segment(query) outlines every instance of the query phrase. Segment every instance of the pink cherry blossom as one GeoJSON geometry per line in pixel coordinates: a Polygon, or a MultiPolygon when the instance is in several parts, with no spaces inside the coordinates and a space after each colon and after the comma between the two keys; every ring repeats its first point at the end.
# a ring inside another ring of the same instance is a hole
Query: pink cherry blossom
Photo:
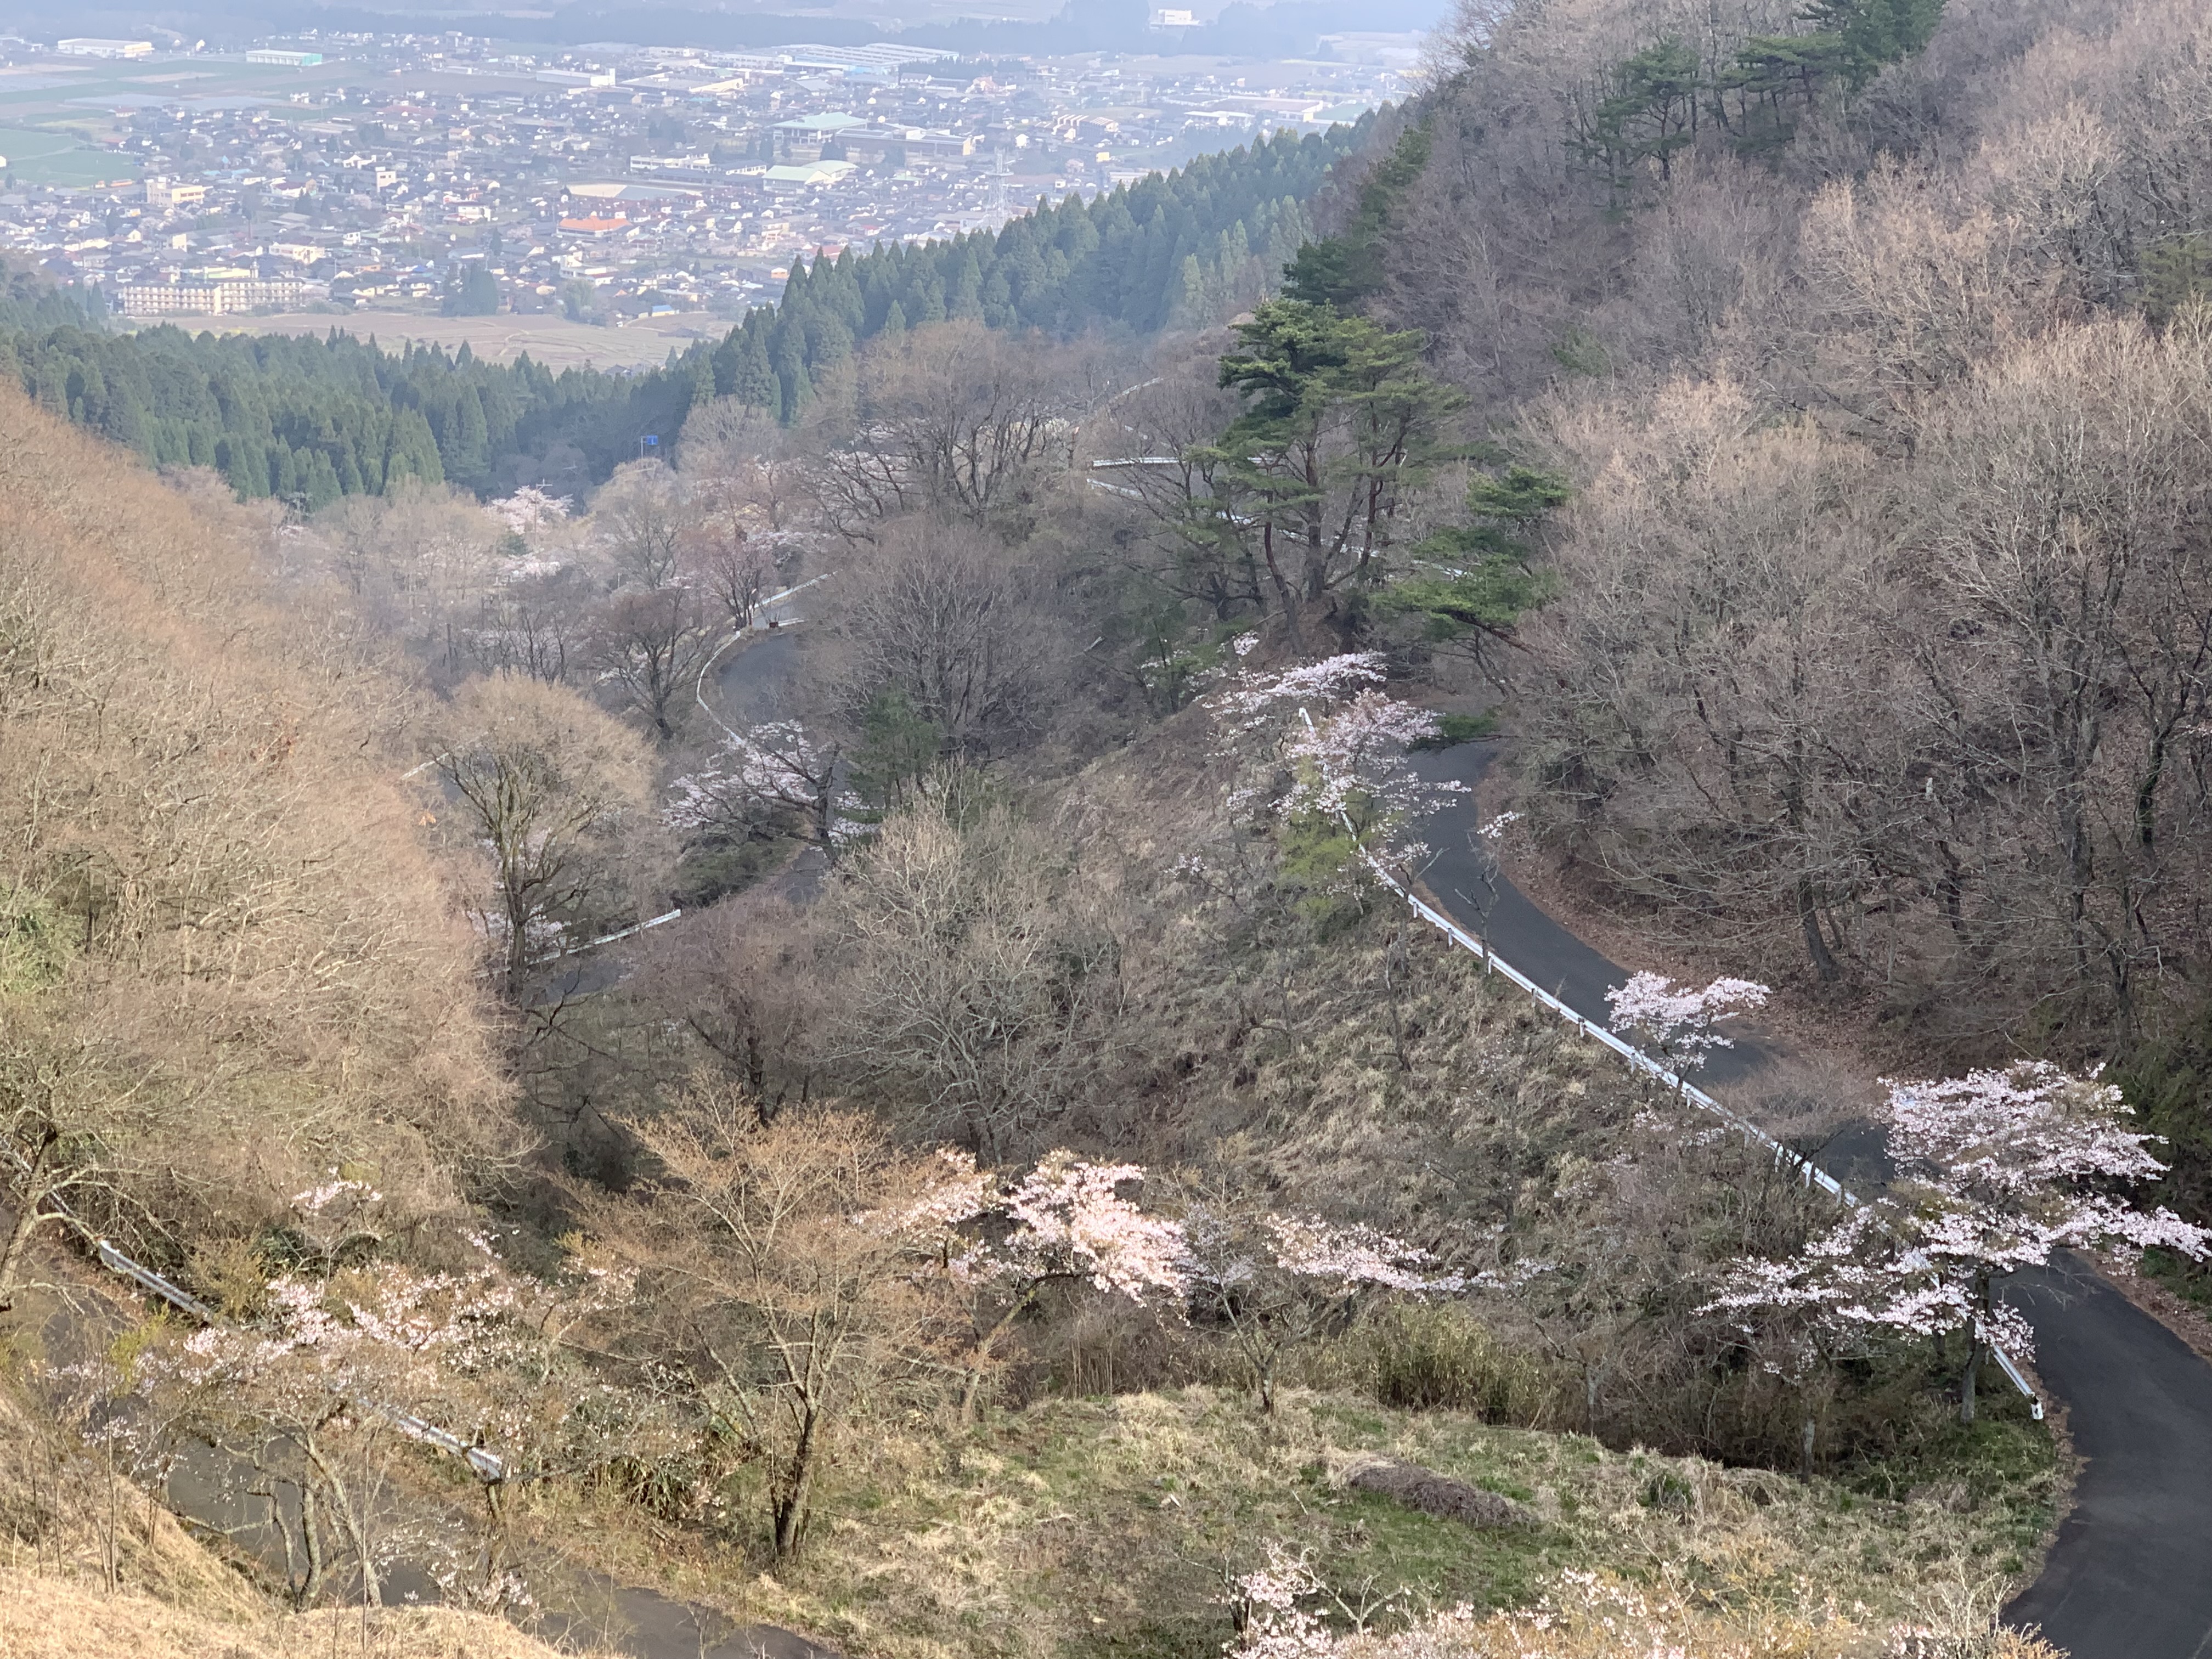
{"type": "Polygon", "coordinates": [[[1333,817],[1414,819],[1431,816],[1468,789],[1456,780],[1428,781],[1419,776],[1403,759],[1409,747],[1437,735],[1442,725],[1434,714],[1370,690],[1360,691],[1346,708],[1297,729],[1283,751],[1297,778],[1278,808],[1286,817],[1317,812],[1333,817]]]}
{"type": "MultiPolygon", "coordinates": [[[[1245,730],[1255,730],[1283,714],[1304,705],[1334,702],[1362,690],[1381,686],[1388,678],[1385,660],[1379,652],[1347,653],[1270,674],[1240,668],[1209,701],[1218,714],[1245,730]]],[[[1241,663],[1249,647],[1237,651],[1241,663]]]]}
{"type": "Polygon", "coordinates": [[[1717,1023],[1764,1006],[1771,994],[1769,987],[1735,977],[1717,979],[1701,990],[1674,987],[1668,978],[1649,971],[1635,974],[1622,986],[1607,992],[1611,1028],[1620,1033],[1641,1035],[1682,1071],[1703,1066],[1715,1049],[1734,1046],[1713,1029],[1717,1023]]]}
{"type": "Polygon", "coordinates": [[[2023,1359],[2033,1354],[2033,1332],[2021,1315],[1994,1295],[1995,1281],[2021,1268],[2045,1266],[2059,1249],[2161,1246],[2198,1259],[2212,1252],[2212,1234],[2164,1209],[2134,1209],[2108,1188],[2159,1178],[2163,1171],[2116,1087],[2039,1061],[1936,1082],[1889,1082],[1884,1123],[1899,1175],[1890,1192],[1840,1215],[1790,1260],[1738,1261],[1708,1307],[1711,1311],[1787,1315],[1830,1333],[1881,1328],[1925,1336],[1963,1329],[1978,1347],[1995,1345],[2023,1359]]]}
{"type": "Polygon", "coordinates": [[[848,816],[860,805],[857,799],[838,787],[838,755],[818,746],[797,720],[768,722],[726,737],[721,762],[675,780],[671,787],[674,798],[664,810],[664,819],[674,829],[744,831],[780,806],[800,813],[813,839],[826,846],[842,845],[862,833],[863,827],[848,816]]]}
{"type": "Polygon", "coordinates": [[[1119,1190],[1144,1181],[1144,1170],[1133,1164],[1093,1164],[1062,1150],[1050,1154],[1024,1178],[1000,1192],[988,1209],[1004,1223],[1000,1236],[973,1245],[951,1260],[952,1271],[968,1279],[1022,1286],[1060,1278],[1087,1280],[1097,1290],[1140,1300],[1150,1291],[1180,1292],[1186,1281],[1186,1247],[1182,1230],[1173,1222],[1147,1213],[1119,1190]]]}

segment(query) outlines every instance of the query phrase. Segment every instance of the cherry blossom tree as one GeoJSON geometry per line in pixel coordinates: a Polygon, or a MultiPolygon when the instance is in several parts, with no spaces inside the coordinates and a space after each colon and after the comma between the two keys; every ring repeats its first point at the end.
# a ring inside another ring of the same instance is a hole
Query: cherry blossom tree
{"type": "Polygon", "coordinates": [[[1939,1336],[1962,1331],[1968,1350],[1960,1382],[1961,1420],[1974,1420],[1978,1371],[1993,1346],[2024,1358],[2033,1354],[2033,1332],[2018,1311],[1996,1296],[1997,1283],[2020,1268],[2045,1266],[2055,1251],[2072,1248],[2170,1249],[2197,1259],[2212,1251],[2212,1234],[2161,1207],[2148,1212],[2129,1206],[2113,1188],[2158,1179],[2165,1171],[2116,1086],[2040,1061],[1940,1081],[1889,1081],[1883,1121],[1898,1176],[1888,1194],[1841,1214],[1790,1260],[1739,1262],[1711,1306],[1717,1311],[1763,1311],[1798,1316],[1820,1334],[1851,1329],[1939,1336]]]}
{"type": "Polygon", "coordinates": [[[2148,1150],[2154,1137],[2130,1127],[2132,1113],[2115,1085],[2037,1061],[1937,1082],[1889,1082],[1886,1126],[1892,1154],[1919,1202],[1917,1249],[1935,1270],[1940,1289],[1914,1300],[1931,1303],[1930,1316],[1940,1317],[1942,1299],[1963,1302],[1971,1349],[1962,1382],[1962,1417],[1972,1420],[1974,1375],[1988,1342],[2002,1339],[2027,1352],[2024,1322],[1993,1297],[1994,1281],[2023,1266],[2042,1266],[2059,1249],[2161,1246],[2201,1259],[2212,1246],[2212,1235],[2161,1207],[2148,1212],[2131,1208],[2112,1188],[2159,1179],[2167,1168],[2148,1150]]]}
{"type": "Polygon", "coordinates": [[[1237,661],[1224,685],[1210,700],[1218,716],[1243,731],[1264,729],[1302,707],[1337,702],[1387,683],[1387,667],[1382,653],[1372,652],[1342,653],[1273,673],[1242,666],[1259,642],[1257,635],[1247,635],[1231,644],[1237,661]]]}
{"type": "MultiPolygon", "coordinates": [[[[250,1313],[173,1339],[161,1331],[134,1364],[131,1389],[153,1409],[165,1449],[194,1438],[226,1450],[263,1480],[297,1601],[305,1606],[323,1594],[340,1549],[354,1561],[365,1601],[377,1601],[386,1553],[400,1540],[374,1532],[392,1451],[437,1425],[444,1449],[496,1447],[499,1462],[483,1462],[486,1531],[473,1584],[447,1573],[454,1594],[490,1607],[520,1591],[508,1565],[502,1471],[556,1467],[580,1444],[574,1421],[581,1391],[571,1386],[560,1346],[569,1330],[628,1293],[624,1277],[581,1259],[543,1279],[510,1271],[486,1236],[462,1231],[447,1243],[453,1266],[435,1271],[374,1258],[386,1237],[382,1195],[367,1182],[337,1173],[291,1199],[289,1233],[301,1265],[265,1281],[250,1313]],[[295,1522],[274,1509],[275,1492],[289,1486],[297,1495],[295,1522]]],[[[592,1390],[591,1417],[619,1415],[614,1389],[592,1390]]]]}
{"type": "Polygon", "coordinates": [[[1701,990],[1676,987],[1663,975],[1646,971],[1633,975],[1626,984],[1606,993],[1613,1031],[1641,1036],[1680,1073],[1704,1067],[1715,1050],[1734,1045],[1714,1028],[1719,1022],[1764,1006],[1771,994],[1769,987],[1743,979],[1719,977],[1701,990]]]}
{"type": "Polygon", "coordinates": [[[1231,805],[1263,805],[1267,815],[1286,823],[1316,826],[1331,836],[1340,827],[1350,845],[1346,863],[1379,862],[1413,870],[1426,861],[1426,848],[1398,838],[1404,827],[1439,811],[1467,789],[1460,781],[1424,780],[1406,759],[1408,750],[1438,735],[1443,726],[1437,715],[1382,694],[1387,672],[1380,653],[1345,653],[1273,673],[1241,666],[1255,641],[1248,636],[1236,642],[1238,665],[1209,701],[1232,754],[1268,778],[1262,785],[1240,787],[1231,805]]]}
{"type": "Polygon", "coordinates": [[[1368,689],[1358,692],[1346,708],[1295,731],[1284,751],[1297,775],[1280,807],[1286,815],[1316,814],[1342,822],[1364,848],[1400,825],[1430,816],[1467,789],[1457,780],[1428,781],[1415,772],[1404,758],[1410,749],[1438,735],[1442,723],[1434,714],[1368,689]]]}
{"type": "Polygon", "coordinates": [[[171,1435],[203,1438],[276,1481],[295,1486],[304,1567],[293,1582],[301,1605],[319,1599],[332,1570],[332,1533],[354,1560],[366,1602],[379,1601],[383,1553],[373,1530],[400,1419],[377,1402],[419,1400],[440,1392],[445,1366],[461,1362],[480,1325],[507,1311],[477,1284],[385,1264],[348,1271],[330,1280],[283,1274],[267,1282],[264,1307],[252,1325],[212,1325],[140,1360],[137,1379],[142,1394],[155,1404],[171,1435]]]}
{"type": "Polygon", "coordinates": [[[1180,1295],[1188,1283],[1187,1252],[1181,1226],[1145,1211],[1120,1190],[1143,1182],[1146,1172],[1137,1164],[1093,1164],[1063,1149],[1051,1153],[1019,1180],[1000,1182],[977,1170],[970,1154],[948,1150],[940,1154],[945,1176],[926,1198],[899,1220],[901,1227],[927,1242],[945,1280],[969,1300],[975,1335],[968,1351],[960,1416],[966,1420],[1001,1340],[1048,1285],[1087,1284],[1098,1291],[1140,1303],[1153,1294],[1180,1295]]]}
{"type": "Polygon", "coordinates": [[[805,838],[831,853],[861,834],[861,825],[848,815],[860,806],[857,798],[839,786],[840,750],[818,745],[798,721],[780,720],[729,734],[719,761],[673,781],[673,799],[664,810],[665,819],[674,828],[738,835],[760,835],[765,820],[789,812],[798,815],[805,838]]]}
{"type": "Polygon", "coordinates": [[[1360,1301],[1370,1295],[1395,1293],[1419,1297],[1457,1293],[1469,1285],[1465,1277],[1439,1271],[1431,1253],[1370,1227],[1248,1209],[1201,1207],[1185,1218],[1183,1231],[1191,1261],[1187,1273],[1194,1310],[1225,1323],[1253,1371],[1262,1412],[1273,1413],[1280,1362],[1291,1350],[1349,1325],[1360,1301]]]}
{"type": "Polygon", "coordinates": [[[523,485],[512,495],[487,503],[487,510],[512,534],[526,538],[542,530],[562,524],[568,519],[573,505],[573,498],[554,495],[535,486],[523,485]]]}

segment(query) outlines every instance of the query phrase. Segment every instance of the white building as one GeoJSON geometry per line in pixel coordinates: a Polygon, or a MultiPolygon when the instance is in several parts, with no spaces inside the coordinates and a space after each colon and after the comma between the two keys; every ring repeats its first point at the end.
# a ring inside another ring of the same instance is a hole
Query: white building
{"type": "Polygon", "coordinates": [[[703,175],[712,172],[712,159],[709,154],[662,155],[637,155],[630,156],[628,165],[629,172],[640,173],[680,173],[689,175],[703,175]]]}
{"type": "Polygon", "coordinates": [[[124,284],[117,290],[119,307],[125,317],[142,319],[179,314],[218,314],[251,311],[265,305],[289,309],[300,304],[304,297],[304,283],[293,278],[266,279],[252,276],[124,284]]]}
{"type": "Polygon", "coordinates": [[[312,52],[275,49],[256,49],[244,54],[247,64],[271,66],[301,68],[320,65],[325,60],[322,53],[312,52]]]}
{"type": "Polygon", "coordinates": [[[86,37],[62,39],[56,44],[58,52],[66,55],[112,59],[139,59],[151,57],[154,48],[151,41],[86,37]]]}
{"type": "Polygon", "coordinates": [[[204,203],[209,187],[202,184],[178,184],[165,177],[156,177],[147,180],[145,187],[147,206],[157,210],[168,209],[204,203]]]}

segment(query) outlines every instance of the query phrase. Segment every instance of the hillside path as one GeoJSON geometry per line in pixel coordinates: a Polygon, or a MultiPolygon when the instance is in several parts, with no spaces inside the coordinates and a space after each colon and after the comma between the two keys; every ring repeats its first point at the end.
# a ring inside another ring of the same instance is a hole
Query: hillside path
{"type": "MultiPolygon", "coordinates": [[[[2063,1523],[2040,1577],[2004,1610],[2008,1625],[2034,1627],[2075,1659],[2212,1659],[2212,1366],[2076,1259],[2063,1258],[2045,1273],[2020,1275],[2009,1293],[2035,1328],[2038,1370],[2045,1386],[2067,1409],[2075,1448],[2082,1461],[2071,1511],[2063,1523]]],[[[1475,847],[1480,814],[1470,793],[1424,825],[1425,839],[1439,851],[1424,881],[1435,902],[1463,926],[1485,936],[1499,955],[1595,1024],[1607,1023],[1606,991],[1626,980],[1629,972],[1580,939],[1501,876],[1475,847]]],[[[1480,742],[1415,757],[1424,775],[1478,784],[1498,754],[1498,744],[1480,742]]],[[[1763,1051],[1744,1043],[1716,1054],[1710,1081],[1747,1075],[1765,1061],[1763,1051]]]]}

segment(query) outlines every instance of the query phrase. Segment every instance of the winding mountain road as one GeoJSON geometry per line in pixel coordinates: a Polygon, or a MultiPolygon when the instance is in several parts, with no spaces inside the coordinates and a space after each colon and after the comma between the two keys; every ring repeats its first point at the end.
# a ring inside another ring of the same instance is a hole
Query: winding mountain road
{"type": "MultiPolygon", "coordinates": [[[[2075,1449],[2082,1460],[2072,1510],[2063,1522],[2040,1577],[2004,1610],[2008,1625],[2035,1628],[2075,1659],[2212,1659],[2212,1366],[2076,1259],[2063,1258],[2047,1272],[2016,1279],[2010,1295],[2036,1330],[2038,1370],[2050,1393],[2065,1405],[2075,1449]]],[[[1425,838],[1439,853],[1424,880],[1435,902],[1463,926],[1485,936],[1499,955],[1595,1023],[1607,1020],[1605,994],[1629,974],[1553,920],[1495,870],[1476,840],[1480,812],[1468,794],[1425,825],[1425,838]]],[[[1497,755],[1497,744],[1482,742],[1415,757],[1423,775],[1477,785],[1497,755]]],[[[1717,1054],[1705,1081],[1724,1083],[1753,1074],[1770,1057],[1747,1042],[1717,1054]]],[[[1873,1148],[1849,1139],[1823,1153],[1856,1152],[1863,1169],[1873,1148]]]]}

